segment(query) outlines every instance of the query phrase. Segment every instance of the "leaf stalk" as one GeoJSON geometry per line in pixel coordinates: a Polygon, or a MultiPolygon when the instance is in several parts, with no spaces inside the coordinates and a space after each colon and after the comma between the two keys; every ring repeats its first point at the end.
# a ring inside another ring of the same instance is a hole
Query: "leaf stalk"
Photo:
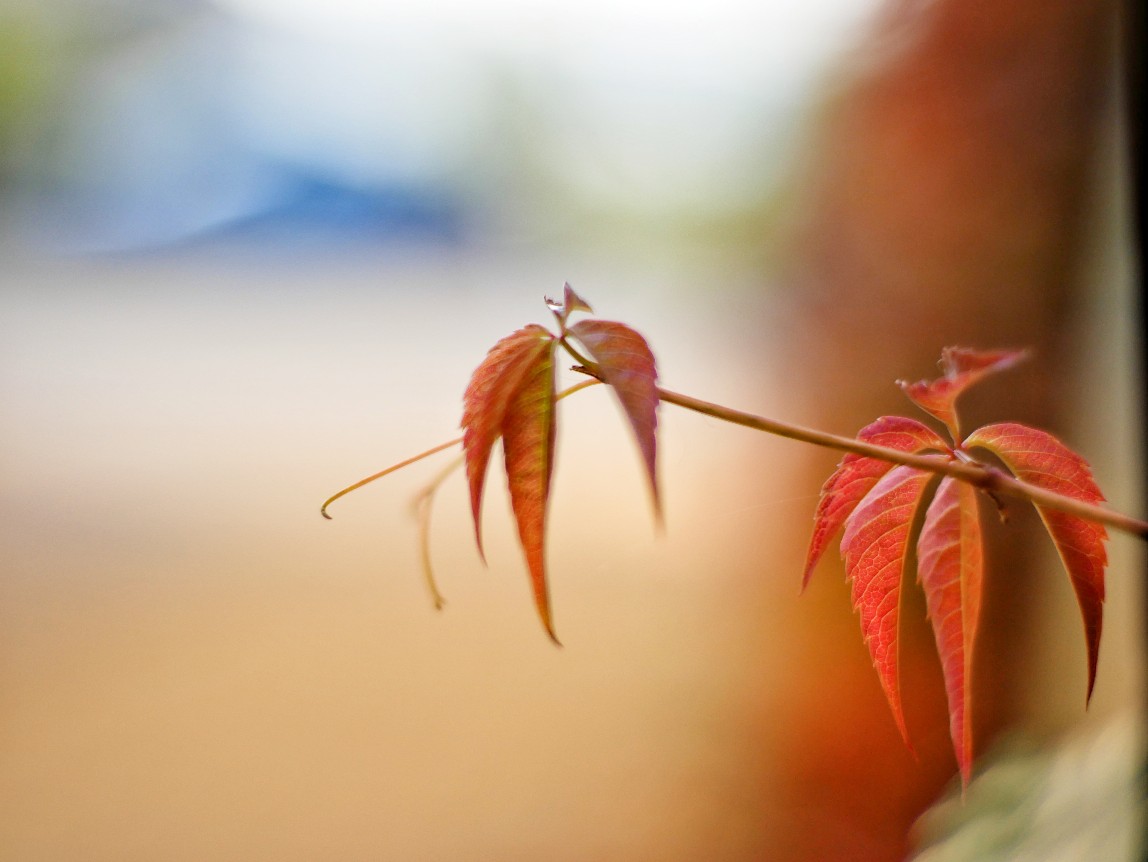
{"type": "MultiPolygon", "coordinates": [[[[1148,522],[1105,507],[1092,504],[1044,489],[1018,479],[993,466],[971,459],[966,460],[944,455],[914,454],[748,413],[658,387],[658,396],[662,401],[734,424],[793,440],[882,460],[956,478],[993,495],[1003,495],[1021,499],[1099,523],[1144,539],[1148,539],[1148,522]]],[[[576,369],[594,378],[601,379],[595,366],[590,363],[576,369]]]]}
{"type": "MultiPolygon", "coordinates": [[[[329,497],[321,506],[321,515],[330,521],[333,517],[328,514],[327,509],[334,501],[370,483],[426,458],[462,443],[463,438],[459,437],[445,442],[366,477],[346,487],[329,497]]],[[[583,381],[564,390],[556,395],[555,401],[561,400],[577,392],[599,383],[601,381],[592,375],[592,379],[583,381]]]]}

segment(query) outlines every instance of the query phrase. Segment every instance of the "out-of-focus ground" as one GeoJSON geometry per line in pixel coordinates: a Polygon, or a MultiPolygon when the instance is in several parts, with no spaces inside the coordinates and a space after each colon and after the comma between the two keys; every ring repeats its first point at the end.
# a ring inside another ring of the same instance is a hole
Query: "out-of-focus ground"
{"type": "MultiPolygon", "coordinates": [[[[963,177],[936,182],[936,230],[912,231],[914,196],[880,170],[926,166],[929,127],[891,121],[913,93],[866,90],[898,53],[865,53],[864,4],[810,7],[837,27],[825,45],[768,68],[737,40],[721,65],[705,39],[771,24],[729,3],[691,29],[623,5],[616,39],[598,38],[610,14],[580,18],[586,60],[547,66],[532,90],[521,77],[559,37],[536,20],[548,37],[483,62],[425,30],[423,64],[362,66],[361,46],[391,30],[367,26],[339,67],[336,36],[253,23],[258,4],[106,4],[102,18],[62,3],[3,32],[24,52],[4,96],[0,303],[0,859],[882,860],[955,830],[963,815],[944,807],[910,834],[914,819],[954,785],[943,694],[919,595],[906,595],[907,715],[918,758],[902,746],[862,644],[839,568],[827,560],[803,598],[797,586],[818,489],[837,457],[666,407],[659,418],[665,530],[655,530],[634,445],[607,392],[590,390],[562,404],[549,542],[555,622],[564,647],[554,649],[538,626],[500,482],[491,482],[484,522],[488,567],[478,561],[461,479],[443,485],[432,519],[432,555],[448,607],[436,614],[421,579],[410,498],[451,456],[415,466],[334,504],[326,523],[317,505],[343,484],[455,435],[468,373],[494,341],[526,322],[548,322],[542,299],[568,278],[605,318],[626,320],[650,339],[668,389],[847,434],[882,412],[909,410],[891,380],[932,376],[939,348],[955,340],[1042,341],[1034,362],[992,383],[995,399],[969,397],[969,424],[1015,417],[1045,425],[1087,456],[1113,505],[1138,512],[1142,493],[1131,269],[1118,120],[1103,113],[1093,142],[1066,135],[1049,172],[1073,194],[1033,194],[1030,221],[993,198],[988,226],[961,217],[978,209],[976,147],[963,177]],[[920,281],[935,247],[984,255],[984,236],[1003,237],[983,268],[1001,287],[920,281]],[[445,93],[469,67],[495,69],[497,123],[466,125],[445,93]],[[1064,231],[1074,237],[1071,277],[1048,276],[1041,249],[1064,231]],[[886,123],[895,147],[852,133],[886,123]],[[365,90],[329,88],[342,67],[365,90]],[[277,78],[300,56],[315,74],[277,78]],[[945,190],[970,188],[960,207],[945,190]]],[[[1119,764],[1142,762],[1144,552],[1133,539],[1114,535],[1097,691],[1086,713],[1084,644],[1069,584],[1032,518],[1014,510],[1010,527],[991,526],[985,642],[978,659],[984,780],[969,788],[970,809],[1014,825],[1038,799],[1059,798],[1086,768],[1040,771],[1066,739],[1098,755],[1111,821],[1062,818],[1064,854],[1126,848],[1137,801],[1119,764]],[[1089,844],[1097,821],[1116,844],[1089,844]]],[[[953,846],[981,859],[994,832],[974,823],[953,846]]],[[[779,16],[771,33],[798,32],[799,22],[779,16]]]]}
{"type": "MultiPolygon", "coordinates": [[[[588,392],[564,405],[550,542],[556,622],[565,647],[554,649],[540,630],[498,482],[486,507],[488,570],[477,561],[460,480],[447,482],[434,513],[433,552],[448,608],[435,614],[423,587],[408,499],[439,467],[421,465],[332,506],[333,523],[320,519],[317,505],[340,485],[455,434],[461,386],[489,343],[523,322],[545,319],[541,294],[570,260],[517,266],[465,258],[403,266],[373,261],[300,268],[114,263],[39,266],[4,276],[4,577],[0,610],[2,842],[6,858],[637,858],[752,857],[766,845],[768,670],[799,661],[767,607],[795,607],[799,557],[783,531],[805,526],[817,488],[799,486],[785,449],[700,417],[664,412],[661,453],[667,501],[666,533],[656,536],[629,432],[604,392],[588,392]]],[[[603,311],[637,321],[663,353],[668,380],[719,379],[707,390],[741,404],[782,405],[779,382],[744,364],[758,333],[657,277],[647,284],[594,272],[603,311]]]]}

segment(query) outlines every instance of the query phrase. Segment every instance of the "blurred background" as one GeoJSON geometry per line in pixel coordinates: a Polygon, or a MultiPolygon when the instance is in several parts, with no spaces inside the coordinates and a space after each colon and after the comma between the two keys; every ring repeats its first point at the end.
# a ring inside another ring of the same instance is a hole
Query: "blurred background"
{"type": "Polygon", "coordinates": [[[558,649],[540,631],[500,483],[487,492],[485,569],[475,554],[462,481],[445,482],[433,516],[432,554],[448,607],[436,614],[422,584],[411,498],[440,466],[423,463],[336,503],[325,523],[318,503],[349,482],[455,435],[465,381],[491,344],[525,322],[549,322],[541,299],[569,280],[604,318],[625,320],[649,338],[668,389],[848,435],[881,414],[912,412],[892,381],[933,376],[942,346],[1033,346],[1035,359],[967,396],[965,426],[1012,418],[1046,428],[1086,455],[1114,507],[1143,514],[1143,409],[1115,3],[818,0],[802,3],[487,0],[445,3],[266,0],[2,0],[0,33],[0,859],[782,860],[1135,859],[1143,807],[1144,552],[1132,538],[1114,535],[1096,695],[1085,711],[1085,644],[1071,588],[1035,517],[1014,505],[1005,525],[986,509],[988,584],[975,677],[978,775],[960,805],[938,664],[919,594],[906,589],[902,657],[912,755],[901,743],[863,645],[839,563],[826,559],[803,597],[797,587],[818,490],[838,457],[666,407],[659,422],[666,530],[655,530],[630,434],[604,391],[562,403],[549,546],[558,649]]]}

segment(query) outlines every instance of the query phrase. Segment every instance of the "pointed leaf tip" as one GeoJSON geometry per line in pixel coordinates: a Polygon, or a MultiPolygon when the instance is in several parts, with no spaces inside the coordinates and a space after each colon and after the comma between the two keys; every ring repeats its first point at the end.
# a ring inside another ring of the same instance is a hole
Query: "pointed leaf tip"
{"type": "Polygon", "coordinates": [[[571,327],[570,331],[584,346],[598,367],[604,382],[612,387],[619,400],[635,434],[643,461],[653,499],[656,517],[661,520],[661,506],[656,467],[656,440],[658,396],[656,362],[646,340],[636,331],[622,323],[597,320],[583,320],[571,327]]]}
{"type": "Polygon", "coordinates": [[[942,352],[940,363],[942,377],[931,380],[922,380],[912,383],[905,381],[896,381],[906,395],[919,407],[943,422],[949,429],[955,441],[959,441],[959,422],[955,406],[958,398],[965,390],[985,377],[1011,367],[1029,356],[1027,350],[1004,349],[981,351],[959,347],[947,347],[942,352]]]}
{"type": "Polygon", "coordinates": [[[502,422],[504,456],[512,507],[529,572],[536,606],[541,621],[549,636],[557,643],[551,618],[545,558],[545,533],[556,430],[555,407],[554,341],[550,340],[547,349],[535,355],[518,389],[511,400],[502,422]]]}
{"type": "Polygon", "coordinates": [[[969,783],[973,759],[972,722],[971,718],[973,650],[978,625],[983,587],[983,551],[975,488],[965,483],[945,476],[927,510],[918,543],[919,576],[941,663],[949,710],[951,736],[964,787],[969,783]]]}
{"type": "Polygon", "coordinates": [[[575,292],[568,281],[563,284],[563,296],[561,301],[552,299],[544,296],[545,305],[553,312],[561,327],[565,328],[566,321],[574,311],[593,312],[593,308],[575,292]]]}
{"type": "Polygon", "coordinates": [[[569,282],[565,282],[563,288],[563,302],[568,314],[574,311],[581,311],[593,314],[593,310],[589,304],[574,291],[569,282]]]}
{"type": "MultiPolygon", "coordinates": [[[[1093,504],[1102,503],[1104,498],[1091,473],[1088,463],[1051,434],[1016,423],[1000,423],[982,427],[968,437],[965,446],[985,448],[994,453],[1016,477],[1033,485],[1093,504]]],[[[1102,625],[1107,557],[1105,543],[1108,537],[1104,525],[1038,505],[1037,510],[1052,540],[1073,587],[1082,616],[1088,655],[1088,680],[1086,701],[1090,700],[1095,682],[1102,625]]]]}

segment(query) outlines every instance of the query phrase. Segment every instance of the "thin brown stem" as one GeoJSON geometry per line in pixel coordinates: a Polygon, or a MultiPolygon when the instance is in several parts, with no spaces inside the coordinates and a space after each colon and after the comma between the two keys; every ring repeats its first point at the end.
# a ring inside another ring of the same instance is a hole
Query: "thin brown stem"
{"type": "Polygon", "coordinates": [[[590,367],[594,365],[594,363],[581,354],[570,342],[565,332],[558,341],[576,361],[582,366],[590,367]]]}
{"type": "Polygon", "coordinates": [[[330,515],[326,511],[330,504],[349,493],[396,471],[461,443],[463,438],[459,437],[436,446],[421,453],[384,469],[360,480],[332,495],[321,505],[321,513],[324,518],[331,519],[330,515]]]}
{"type": "Polygon", "coordinates": [[[429,590],[436,610],[441,610],[445,604],[445,600],[437,588],[430,553],[430,521],[434,497],[442,483],[457,469],[463,464],[464,458],[460,455],[438,473],[415,497],[412,502],[419,527],[420,547],[420,556],[425,582],[429,590]]]}
{"type": "MultiPolygon", "coordinates": [[[[463,438],[459,437],[438,445],[362,479],[350,485],[331,496],[321,505],[321,513],[324,518],[331,519],[326,509],[336,500],[374,481],[412,464],[457,445],[462,442],[463,438]]],[[[568,388],[557,394],[555,400],[560,400],[600,382],[596,377],[592,377],[568,388]]]]}
{"type": "MultiPolygon", "coordinates": [[[[1091,504],[1044,489],[1015,478],[992,466],[976,461],[964,461],[937,454],[913,454],[751,414],[660,388],[658,392],[660,400],[728,422],[790,439],[908,466],[960,479],[992,495],[1003,495],[1019,498],[1108,526],[1144,539],[1148,537],[1148,522],[1105,507],[1091,504]]],[[[597,378],[596,367],[588,366],[577,370],[597,378]]]]}
{"type": "Polygon", "coordinates": [[[661,400],[729,422],[791,439],[883,460],[953,477],[971,484],[989,493],[1015,497],[1103,524],[1142,538],[1148,538],[1148,523],[1123,513],[1049,491],[1015,478],[990,465],[953,459],[943,455],[922,455],[909,453],[746,413],[659,388],[658,392],[661,400]]]}
{"type": "Polygon", "coordinates": [[[595,377],[569,387],[556,395],[555,400],[561,400],[591,386],[596,385],[602,381],[595,377]]]}

